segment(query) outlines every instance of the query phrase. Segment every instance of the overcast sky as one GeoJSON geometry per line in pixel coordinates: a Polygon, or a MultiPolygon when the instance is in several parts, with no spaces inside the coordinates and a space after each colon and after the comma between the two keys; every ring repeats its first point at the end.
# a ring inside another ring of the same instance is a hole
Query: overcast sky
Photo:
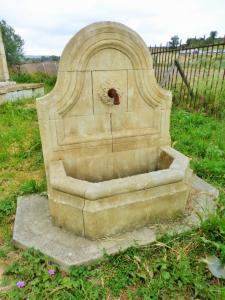
{"type": "Polygon", "coordinates": [[[173,35],[178,35],[184,43],[188,37],[208,35],[210,31],[217,30],[220,36],[224,36],[225,32],[225,0],[136,0],[68,0],[0,0],[0,20],[3,19],[24,39],[25,43],[24,48],[25,54],[31,55],[60,55],[68,40],[78,31],[83,27],[91,23],[98,21],[117,21],[129,26],[140,34],[148,45],[161,44],[166,44],[173,35]]]}

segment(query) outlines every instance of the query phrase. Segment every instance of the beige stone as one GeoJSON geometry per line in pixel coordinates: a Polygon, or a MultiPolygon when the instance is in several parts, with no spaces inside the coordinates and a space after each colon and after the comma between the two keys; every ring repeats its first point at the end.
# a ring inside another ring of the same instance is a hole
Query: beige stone
{"type": "Polygon", "coordinates": [[[92,71],[93,81],[93,90],[94,112],[96,114],[102,114],[111,113],[115,113],[115,115],[123,115],[123,113],[127,111],[127,105],[128,107],[127,98],[127,70],[112,71],[108,71],[92,71]],[[120,98],[120,105],[113,105],[113,103],[107,94],[109,86],[115,87],[119,94],[120,98]],[[105,104],[108,103],[110,104],[105,104]]]}
{"type": "Polygon", "coordinates": [[[85,27],[73,37],[65,48],[61,57],[56,86],[49,94],[37,100],[37,108],[48,186],[49,206],[54,223],[79,235],[91,239],[96,239],[136,229],[161,219],[171,218],[184,210],[189,193],[189,185],[192,173],[189,167],[189,159],[170,147],[170,135],[169,130],[172,95],[157,84],[154,74],[152,59],[148,48],[138,34],[122,24],[111,22],[100,22],[85,27]]]}
{"type": "Polygon", "coordinates": [[[18,84],[10,82],[5,82],[6,84],[1,86],[0,89],[0,104],[2,104],[6,102],[15,101],[20,99],[24,99],[40,97],[44,94],[44,87],[42,83],[24,84],[18,84]]]}
{"type": "MultiPolygon", "coordinates": [[[[17,198],[17,208],[13,236],[13,243],[21,248],[28,248],[32,247],[39,250],[43,253],[48,256],[62,268],[68,271],[71,266],[83,264],[89,264],[103,259],[106,253],[109,255],[122,251],[132,246],[147,246],[148,244],[158,240],[162,235],[167,234],[172,235],[189,231],[194,228],[201,226],[202,221],[206,219],[216,211],[216,201],[213,200],[218,197],[219,191],[196,176],[192,177],[190,196],[183,215],[173,220],[161,220],[161,212],[160,215],[160,220],[156,220],[156,224],[150,224],[139,229],[107,237],[108,238],[91,240],[76,234],[72,231],[66,230],[57,226],[52,223],[52,212],[50,216],[47,197],[39,195],[30,195],[17,198]]],[[[101,226],[101,231],[106,230],[103,228],[109,229],[109,233],[113,229],[110,223],[110,219],[106,219],[104,225],[106,226],[101,226]]],[[[87,232],[93,235],[99,232],[94,229],[100,227],[95,225],[99,223],[97,219],[93,224],[93,228],[89,228],[87,232]]],[[[124,222],[126,210],[120,216],[120,210],[114,214],[118,219],[119,215],[124,222]]],[[[76,226],[76,230],[80,229],[76,224],[75,217],[73,221],[76,226]]],[[[164,205],[168,207],[168,200],[165,199],[164,205]]],[[[125,201],[126,195],[120,194],[120,200],[123,196],[125,201]]],[[[174,201],[169,202],[174,209],[174,201]]],[[[93,210],[97,215],[100,210],[93,210]]],[[[152,204],[155,200],[152,196],[152,204]]],[[[153,206],[157,208],[157,200],[155,205],[153,206]]],[[[88,222],[94,222],[93,218],[88,222]]],[[[140,223],[145,219],[141,218],[140,223]]],[[[110,201],[115,201],[112,197],[110,201]]],[[[171,211],[167,209],[167,214],[171,211]]],[[[137,193],[135,197],[137,201],[137,193]]],[[[90,204],[94,204],[93,200],[90,204]]],[[[114,222],[118,221],[114,218],[114,222]]],[[[129,213],[129,220],[131,220],[129,213]]]]}
{"type": "Polygon", "coordinates": [[[85,236],[91,239],[96,239],[134,230],[142,227],[147,224],[151,224],[170,219],[184,210],[188,195],[187,187],[181,183],[178,184],[167,184],[167,185],[139,191],[121,194],[107,198],[104,198],[99,201],[85,201],[84,211],[85,236]],[[174,192],[176,192],[176,197],[174,197],[174,192]],[[169,209],[165,209],[166,206],[169,209]]]}
{"type": "MultiPolygon", "coordinates": [[[[76,174],[76,167],[79,168],[79,166],[75,166],[75,170],[71,169],[70,168],[69,162],[63,161],[62,160],[54,161],[49,165],[49,172],[50,186],[59,191],[78,196],[91,200],[96,200],[100,198],[111,196],[117,194],[135,191],[137,190],[146,189],[157,186],[161,186],[176,182],[179,182],[185,179],[186,173],[189,167],[189,162],[188,158],[177,155],[177,152],[169,147],[165,147],[160,149],[170,157],[172,162],[167,168],[153,171],[151,161],[149,168],[141,172],[141,174],[132,174],[139,172],[132,165],[125,171],[130,172],[120,177],[114,177],[118,171],[125,172],[119,165],[114,166],[115,155],[113,153],[111,157],[105,157],[113,162],[110,168],[107,168],[107,164],[105,161],[97,170],[96,168],[89,170],[88,174],[79,173],[78,170],[76,174]],[[98,174],[100,173],[101,180],[98,180],[98,174]],[[89,176],[88,181],[84,178],[89,176]],[[96,176],[95,171],[98,173],[96,176]]],[[[81,162],[80,167],[83,167],[90,163],[90,158],[88,163],[88,161],[81,162]]],[[[139,159],[135,165],[139,166],[139,159]]],[[[129,157],[129,152],[124,153],[129,157]]],[[[125,157],[121,159],[128,161],[125,157]]],[[[96,158],[101,160],[101,156],[96,158]]],[[[147,165],[148,160],[144,161],[147,165]]],[[[151,151],[147,154],[151,155],[151,151]]],[[[154,169],[157,169],[155,165],[154,169]]]]}
{"type": "Polygon", "coordinates": [[[84,199],[77,196],[75,197],[67,193],[62,193],[58,191],[49,192],[49,208],[51,215],[53,223],[58,224],[63,227],[71,231],[80,236],[84,236],[83,210],[84,204],[84,199]]]}
{"type": "Polygon", "coordinates": [[[5,52],[4,45],[3,43],[1,29],[0,30],[0,82],[4,82],[9,80],[9,74],[7,64],[5,52]]]}

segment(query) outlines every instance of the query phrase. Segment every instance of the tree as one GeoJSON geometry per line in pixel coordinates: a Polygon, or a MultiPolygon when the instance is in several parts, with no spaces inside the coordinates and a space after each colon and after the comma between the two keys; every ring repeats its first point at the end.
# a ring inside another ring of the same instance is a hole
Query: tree
{"type": "Polygon", "coordinates": [[[218,32],[216,31],[211,31],[208,37],[206,38],[204,34],[204,37],[194,38],[188,38],[186,42],[186,45],[190,47],[200,47],[204,45],[209,45],[216,42],[217,43],[223,43],[224,39],[223,37],[218,37],[218,32]]]}
{"type": "Polygon", "coordinates": [[[174,48],[175,48],[179,45],[180,41],[179,37],[176,35],[172,37],[171,36],[171,41],[169,41],[169,47],[174,48]]]}
{"type": "Polygon", "coordinates": [[[58,56],[53,55],[49,56],[41,56],[40,60],[41,62],[50,61],[59,61],[60,57],[58,56]]]}
{"type": "Polygon", "coordinates": [[[8,64],[11,65],[20,62],[23,57],[23,48],[24,42],[19,35],[16,34],[14,29],[10,26],[3,20],[1,21],[0,22],[0,29],[2,33],[2,36],[5,49],[6,57],[8,64]]]}
{"type": "Polygon", "coordinates": [[[210,37],[213,41],[217,36],[218,32],[216,31],[211,31],[210,33],[210,37]]]}

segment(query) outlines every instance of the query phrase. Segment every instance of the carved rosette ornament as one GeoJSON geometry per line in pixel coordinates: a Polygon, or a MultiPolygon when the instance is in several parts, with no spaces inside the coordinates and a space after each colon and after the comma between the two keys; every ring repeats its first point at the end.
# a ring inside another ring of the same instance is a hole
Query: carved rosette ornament
{"type": "Polygon", "coordinates": [[[105,81],[100,87],[97,92],[99,98],[103,103],[107,105],[112,106],[114,105],[114,99],[110,97],[109,98],[108,91],[113,88],[114,89],[115,89],[119,97],[120,98],[121,98],[123,93],[122,94],[121,88],[119,83],[114,81],[105,81]]]}

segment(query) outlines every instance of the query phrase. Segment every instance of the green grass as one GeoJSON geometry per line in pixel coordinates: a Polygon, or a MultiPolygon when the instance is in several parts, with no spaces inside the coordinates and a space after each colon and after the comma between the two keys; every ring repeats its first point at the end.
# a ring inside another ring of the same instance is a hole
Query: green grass
{"type": "Polygon", "coordinates": [[[36,73],[32,75],[27,73],[19,74],[21,73],[11,73],[10,76],[10,80],[16,81],[18,83],[44,83],[45,91],[45,93],[48,93],[52,88],[55,84],[56,80],[56,76],[52,76],[46,75],[42,73],[36,73]]]}
{"type": "Polygon", "coordinates": [[[219,118],[223,119],[225,116],[225,95],[224,82],[222,79],[218,80],[213,80],[213,78],[207,77],[208,79],[207,81],[200,77],[200,80],[196,79],[195,84],[191,83],[191,87],[194,95],[190,97],[190,93],[184,83],[183,85],[180,77],[178,79],[176,84],[173,88],[173,94],[174,102],[178,107],[182,107],[190,111],[196,111],[219,118]]]}
{"type": "Polygon", "coordinates": [[[164,236],[160,241],[144,248],[132,247],[126,251],[113,256],[105,255],[105,261],[89,267],[73,267],[68,274],[59,270],[57,266],[47,257],[32,249],[24,251],[14,249],[11,242],[13,225],[16,207],[16,197],[23,194],[40,192],[46,190],[45,175],[34,99],[0,105],[0,226],[0,264],[5,268],[5,274],[0,285],[0,299],[34,299],[89,299],[211,299],[220,300],[225,299],[225,281],[212,276],[201,259],[210,254],[216,255],[225,263],[225,198],[223,189],[225,185],[225,120],[219,120],[196,113],[192,113],[179,109],[173,109],[171,120],[171,134],[174,147],[192,158],[191,163],[192,167],[197,174],[219,188],[221,193],[216,214],[202,224],[201,228],[190,232],[172,237],[164,236]],[[22,289],[16,288],[16,282],[21,280],[26,281],[26,287],[22,289]],[[55,276],[49,276],[48,269],[54,269],[56,272],[55,276]]]}
{"type": "Polygon", "coordinates": [[[176,59],[178,59],[181,67],[184,73],[194,95],[195,96],[190,97],[190,93],[182,80],[182,79],[177,69],[174,71],[169,79],[169,84],[170,88],[173,92],[174,98],[174,102],[183,107],[192,111],[200,111],[216,117],[225,118],[225,82],[224,77],[225,59],[225,55],[220,53],[216,54],[215,53],[206,55],[196,54],[181,54],[178,58],[177,56],[178,52],[167,52],[154,57],[156,64],[156,74],[160,75],[160,78],[166,76],[167,71],[171,66],[172,62],[176,59]]]}
{"type": "Polygon", "coordinates": [[[216,185],[222,188],[225,187],[225,120],[220,120],[197,113],[190,113],[183,110],[175,109],[172,114],[171,119],[172,126],[171,135],[175,148],[182,152],[191,158],[191,166],[199,176],[216,185]]]}

